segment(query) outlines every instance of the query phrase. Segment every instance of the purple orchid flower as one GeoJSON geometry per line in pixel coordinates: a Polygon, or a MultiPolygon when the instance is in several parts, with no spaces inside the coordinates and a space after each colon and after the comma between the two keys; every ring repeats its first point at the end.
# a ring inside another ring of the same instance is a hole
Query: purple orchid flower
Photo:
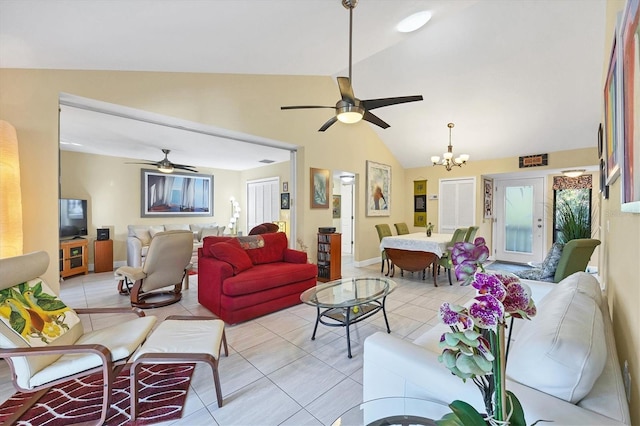
{"type": "Polygon", "coordinates": [[[488,294],[475,296],[475,302],[473,302],[469,308],[469,316],[473,319],[476,326],[480,328],[493,330],[495,331],[498,324],[504,317],[504,308],[501,302],[492,295],[488,294]]]}
{"type": "Polygon", "coordinates": [[[472,283],[473,287],[477,289],[479,294],[489,294],[494,296],[497,300],[503,301],[507,293],[505,287],[496,274],[480,272],[475,274],[474,279],[472,283]]]}
{"type": "Polygon", "coordinates": [[[454,326],[461,324],[463,329],[472,328],[473,326],[473,321],[469,316],[465,314],[466,309],[464,307],[457,305],[452,305],[446,302],[441,305],[439,311],[439,315],[440,319],[445,325],[454,326]]]}

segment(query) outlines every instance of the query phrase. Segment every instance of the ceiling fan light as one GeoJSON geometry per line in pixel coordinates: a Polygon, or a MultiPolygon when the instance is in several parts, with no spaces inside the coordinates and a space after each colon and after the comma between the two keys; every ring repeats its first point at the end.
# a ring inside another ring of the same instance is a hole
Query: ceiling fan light
{"type": "Polygon", "coordinates": [[[361,107],[354,106],[348,105],[350,106],[341,107],[337,115],[337,119],[342,122],[347,124],[351,124],[359,122],[362,118],[364,113],[361,107]]]}
{"type": "Polygon", "coordinates": [[[159,167],[158,165],[158,170],[163,173],[172,173],[174,169],[175,168],[171,165],[160,165],[159,167]]]}
{"type": "Polygon", "coordinates": [[[398,32],[406,33],[415,31],[419,29],[423,26],[430,20],[432,16],[431,12],[427,11],[422,11],[413,14],[405,18],[397,24],[396,28],[398,32]]]}
{"type": "Polygon", "coordinates": [[[573,178],[578,177],[585,173],[586,170],[584,169],[575,169],[573,170],[566,170],[562,171],[562,174],[568,177],[569,177],[573,178]]]}
{"type": "Polygon", "coordinates": [[[341,175],[340,178],[343,183],[349,183],[353,182],[354,178],[354,176],[352,175],[341,175]]]}

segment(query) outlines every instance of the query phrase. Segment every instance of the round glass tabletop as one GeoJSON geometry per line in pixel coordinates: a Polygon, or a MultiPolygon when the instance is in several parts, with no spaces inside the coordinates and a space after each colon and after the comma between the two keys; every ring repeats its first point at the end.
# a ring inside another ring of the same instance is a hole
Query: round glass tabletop
{"type": "Polygon", "coordinates": [[[390,397],[367,401],[352,408],[344,413],[332,423],[332,426],[360,426],[365,425],[369,426],[398,425],[406,426],[411,425],[421,425],[436,426],[435,420],[440,419],[446,414],[452,411],[447,405],[440,402],[425,399],[398,397],[390,397]]]}
{"type": "Polygon", "coordinates": [[[350,307],[363,304],[383,298],[394,290],[397,285],[393,280],[387,278],[371,277],[359,277],[357,278],[345,278],[321,284],[307,290],[301,294],[301,301],[310,305],[328,308],[339,307],[350,307]]]}

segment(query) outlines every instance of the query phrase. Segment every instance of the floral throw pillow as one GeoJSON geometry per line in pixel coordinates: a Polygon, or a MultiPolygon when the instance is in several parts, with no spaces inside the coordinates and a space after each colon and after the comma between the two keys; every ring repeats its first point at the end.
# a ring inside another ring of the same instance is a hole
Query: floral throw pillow
{"type": "Polygon", "coordinates": [[[559,261],[561,257],[564,245],[557,242],[553,244],[551,249],[547,256],[544,260],[541,266],[541,278],[553,278],[555,274],[559,261]]]}
{"type": "Polygon", "coordinates": [[[65,305],[41,279],[37,278],[0,291],[0,319],[30,346],[45,346],[64,334],[80,321],[78,315],[70,308],[65,305]]]}

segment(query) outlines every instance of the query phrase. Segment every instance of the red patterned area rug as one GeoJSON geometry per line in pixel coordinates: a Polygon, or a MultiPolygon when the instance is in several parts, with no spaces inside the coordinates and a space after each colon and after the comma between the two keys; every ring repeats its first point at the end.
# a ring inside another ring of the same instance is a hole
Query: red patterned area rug
{"type": "MultiPolygon", "coordinates": [[[[158,365],[143,365],[140,370],[138,391],[139,407],[138,416],[135,422],[130,421],[129,365],[124,367],[114,382],[112,404],[105,425],[142,425],[177,419],[181,417],[195,364],[160,364],[158,365]]],[[[80,379],[73,380],[59,387],[52,388],[28,411],[18,420],[17,425],[45,425],[50,426],[99,420],[102,401],[102,375],[97,373],[80,379]]],[[[0,406],[0,424],[4,425],[7,418],[28,398],[29,394],[18,392],[0,406]]]]}

